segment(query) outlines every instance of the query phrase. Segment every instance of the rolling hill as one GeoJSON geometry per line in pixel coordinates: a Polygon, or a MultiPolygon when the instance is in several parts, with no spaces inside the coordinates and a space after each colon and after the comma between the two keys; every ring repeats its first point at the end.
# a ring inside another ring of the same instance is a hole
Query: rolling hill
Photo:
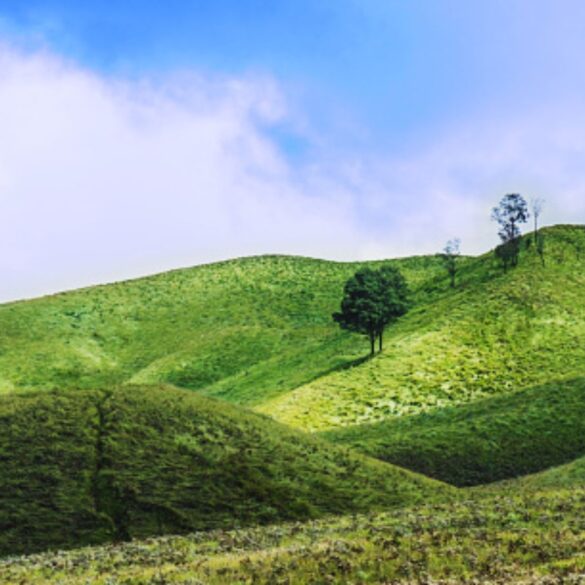
{"type": "Polygon", "coordinates": [[[390,417],[416,414],[550,383],[558,383],[583,376],[585,372],[585,229],[581,226],[562,226],[543,230],[546,240],[546,266],[542,266],[528,235],[523,240],[519,267],[505,274],[497,265],[491,253],[466,262],[460,271],[459,287],[451,292],[436,281],[425,284],[429,294],[404,317],[387,331],[384,353],[356,367],[332,372],[259,405],[258,409],[290,425],[312,431],[383,421],[390,417]]]}
{"type": "Polygon", "coordinates": [[[0,555],[26,553],[49,548],[65,547],[205,529],[233,527],[287,520],[304,520],[325,515],[386,509],[450,495],[453,490],[442,484],[292,430],[263,417],[189,391],[164,386],[150,387],[129,386],[104,390],[75,390],[16,393],[0,397],[0,555]]]}
{"type": "MultiPolygon", "coordinates": [[[[15,389],[94,388],[117,384],[149,384],[168,383],[218,396],[236,403],[254,405],[288,391],[329,371],[350,366],[366,354],[365,343],[358,337],[340,332],[331,319],[331,313],[338,308],[340,293],[344,282],[361,264],[331,262],[291,257],[267,256],[237,260],[170,272],[141,279],[74,291],[27,301],[0,305],[0,393],[15,389]]],[[[395,261],[407,275],[417,297],[423,283],[440,274],[440,263],[433,257],[395,261]]]]}
{"type": "Polygon", "coordinates": [[[520,266],[505,275],[490,255],[462,259],[457,290],[451,290],[438,257],[422,257],[394,261],[404,273],[413,291],[414,309],[387,331],[385,353],[368,360],[366,342],[359,336],[338,331],[330,316],[338,308],[344,280],[363,264],[330,262],[290,257],[255,257],[175,271],[151,277],[0,306],[0,391],[9,392],[15,389],[94,388],[112,385],[169,383],[254,408],[292,426],[311,431],[378,422],[394,416],[410,415],[528,388],[575,379],[585,374],[585,229],[580,226],[561,226],[544,230],[547,248],[545,268],[525,237],[520,266]]]}
{"type": "MultiPolygon", "coordinates": [[[[459,486],[479,485],[567,464],[508,485],[519,496],[552,486],[554,498],[581,476],[585,411],[585,227],[562,226],[546,229],[546,264],[542,266],[528,236],[523,239],[520,266],[505,274],[491,255],[461,259],[457,288],[450,289],[439,257],[421,257],[390,261],[401,268],[412,289],[413,309],[386,331],[386,351],[369,360],[364,338],[339,331],[330,316],[338,307],[344,281],[361,266],[381,263],[341,263],[277,256],[240,259],[0,306],[0,555],[174,533],[310,519],[333,514],[371,512],[451,497],[455,488],[388,464],[387,460],[459,486]],[[303,434],[302,430],[323,433],[322,438],[303,434]],[[384,461],[357,454],[357,449],[384,461]]],[[[454,516],[459,509],[466,519],[474,508],[451,503],[454,516]]]]}

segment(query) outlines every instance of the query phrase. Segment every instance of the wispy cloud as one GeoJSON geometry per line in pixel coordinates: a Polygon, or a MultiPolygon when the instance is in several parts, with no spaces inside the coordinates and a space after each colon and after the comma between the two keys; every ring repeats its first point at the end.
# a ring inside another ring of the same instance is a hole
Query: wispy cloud
{"type": "Polygon", "coordinates": [[[270,76],[219,77],[182,72],[154,80],[128,81],[95,73],[48,52],[24,52],[4,45],[0,51],[0,299],[9,299],[229,257],[262,253],[290,253],[341,259],[390,256],[437,251],[448,237],[461,236],[465,252],[479,252],[494,243],[494,229],[489,220],[489,208],[506,192],[515,191],[547,198],[547,222],[585,221],[584,115],[581,104],[549,103],[533,110],[497,117],[484,112],[425,138],[425,142],[403,154],[387,153],[373,147],[356,152],[327,150],[333,140],[317,140],[309,119],[270,76]],[[291,124],[312,144],[311,159],[291,163],[270,128],[291,124]]]}

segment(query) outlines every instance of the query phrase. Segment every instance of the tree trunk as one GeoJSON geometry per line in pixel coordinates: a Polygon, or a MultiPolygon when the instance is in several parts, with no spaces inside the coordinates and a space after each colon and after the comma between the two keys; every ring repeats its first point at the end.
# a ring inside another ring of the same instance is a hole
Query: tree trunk
{"type": "Polygon", "coordinates": [[[373,356],[375,353],[375,335],[374,333],[370,333],[370,343],[371,347],[370,356],[373,356]]]}
{"type": "Polygon", "coordinates": [[[382,330],[379,334],[379,351],[380,353],[383,349],[383,332],[382,330]]]}

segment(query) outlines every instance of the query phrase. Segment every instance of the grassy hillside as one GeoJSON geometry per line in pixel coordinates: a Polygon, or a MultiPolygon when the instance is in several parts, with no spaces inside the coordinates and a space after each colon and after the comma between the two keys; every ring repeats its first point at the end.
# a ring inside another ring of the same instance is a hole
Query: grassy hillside
{"type": "Polygon", "coordinates": [[[187,531],[310,518],[345,512],[362,512],[404,505],[451,494],[451,489],[439,483],[352,453],[344,447],[332,447],[321,440],[291,430],[266,418],[184,390],[162,387],[126,387],[105,391],[82,390],[35,392],[0,397],[0,555],[15,553],[187,531]]]}
{"type": "Polygon", "coordinates": [[[251,407],[288,424],[312,431],[380,421],[398,415],[410,415],[585,375],[585,229],[576,225],[546,229],[547,263],[543,268],[534,250],[523,246],[520,267],[504,275],[491,255],[463,260],[457,290],[450,290],[439,260],[435,257],[395,260],[413,288],[414,308],[386,333],[385,353],[366,361],[367,346],[362,337],[339,331],[330,315],[338,306],[344,281],[361,265],[285,257],[249,258],[166,273],[152,277],[0,306],[0,389],[7,393],[13,389],[107,387],[113,384],[145,384],[170,383],[251,407]]]}
{"type": "MultiPolygon", "coordinates": [[[[342,333],[332,321],[331,313],[338,308],[344,282],[361,265],[288,257],[273,256],[242,259],[170,272],[142,279],[85,289],[33,300],[0,306],[0,393],[15,389],[92,388],[124,383],[149,384],[165,382],[219,396],[230,401],[252,405],[286,392],[327,372],[348,366],[367,354],[367,345],[360,337],[342,333]]],[[[440,263],[433,257],[396,261],[408,278],[418,297],[422,284],[440,274],[440,263]]]]}
{"type": "Polygon", "coordinates": [[[576,380],[548,385],[475,402],[471,404],[445,408],[418,415],[390,419],[384,422],[345,428],[324,433],[324,437],[336,443],[353,447],[362,452],[459,486],[477,485],[532,473],[570,461],[585,454],[585,377],[576,380]]]}
{"type": "Polygon", "coordinates": [[[519,267],[505,274],[497,267],[491,254],[469,261],[461,272],[459,289],[449,293],[431,282],[427,284],[429,295],[386,333],[386,352],[359,366],[322,376],[292,391],[265,402],[257,408],[284,422],[308,430],[322,430],[383,420],[389,417],[415,414],[549,383],[577,378],[585,374],[585,228],[578,226],[564,226],[544,230],[547,244],[546,267],[542,267],[535,251],[526,247],[531,237],[525,238],[519,267]]]}
{"type": "Polygon", "coordinates": [[[46,585],[54,583],[61,585],[110,585],[114,583],[141,585],[160,583],[221,585],[228,584],[286,585],[396,583],[441,583],[453,585],[459,583],[527,584],[582,583],[585,566],[585,491],[581,489],[572,492],[560,491],[519,496],[502,495],[473,498],[444,505],[426,505],[416,510],[288,524],[226,532],[198,533],[185,537],[166,538],[70,552],[0,560],[0,581],[6,585],[46,585]]]}

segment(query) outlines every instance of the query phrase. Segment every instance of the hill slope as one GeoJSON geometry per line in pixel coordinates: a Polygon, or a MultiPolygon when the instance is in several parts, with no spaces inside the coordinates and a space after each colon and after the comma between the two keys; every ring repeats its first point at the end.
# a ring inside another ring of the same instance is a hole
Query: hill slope
{"type": "Polygon", "coordinates": [[[452,488],[291,430],[268,419],[188,391],[161,387],[125,387],[107,391],[81,390],[37,392],[0,396],[0,555],[170,533],[269,522],[285,519],[307,519],[329,514],[366,511],[404,505],[451,494],[452,488]]]}
{"type": "Polygon", "coordinates": [[[547,244],[546,267],[541,266],[537,253],[527,247],[532,237],[525,237],[519,267],[505,274],[497,267],[491,253],[468,262],[461,271],[459,288],[449,292],[437,282],[427,283],[429,295],[387,332],[384,353],[356,367],[322,376],[292,391],[266,401],[257,408],[288,424],[308,430],[323,430],[380,421],[393,416],[409,415],[554,382],[573,379],[585,375],[585,229],[580,226],[562,226],[544,230],[547,244]]]}
{"type": "Polygon", "coordinates": [[[382,422],[325,432],[323,436],[335,443],[350,446],[370,455],[459,486],[468,486],[488,483],[532,473],[570,461],[585,454],[585,377],[572,381],[553,384],[481,400],[470,404],[450,407],[407,417],[396,417],[382,422]]]}
{"type": "Polygon", "coordinates": [[[347,264],[288,257],[248,258],[167,273],[143,279],[81,290],[24,302],[0,306],[0,392],[21,388],[89,388],[123,384],[170,383],[250,407],[304,430],[322,430],[379,421],[398,415],[409,415],[585,375],[585,229],[580,226],[561,226],[545,230],[547,251],[545,268],[525,237],[519,268],[504,274],[490,255],[462,260],[457,289],[451,291],[439,259],[432,257],[393,261],[402,269],[414,292],[415,308],[386,332],[386,352],[370,360],[363,358],[367,351],[362,337],[339,331],[330,316],[338,307],[344,280],[363,264],[347,264]]]}
{"type": "MultiPolygon", "coordinates": [[[[342,333],[332,321],[331,313],[338,308],[344,282],[361,264],[328,262],[303,258],[270,256],[236,260],[170,272],[141,279],[85,289],[23,302],[0,305],[0,393],[19,388],[93,388],[125,383],[144,384],[168,383],[218,396],[230,401],[252,405],[286,392],[327,372],[350,365],[367,353],[367,347],[360,337],[342,333]]],[[[396,261],[416,291],[423,282],[440,274],[440,262],[433,257],[396,261]]]]}

